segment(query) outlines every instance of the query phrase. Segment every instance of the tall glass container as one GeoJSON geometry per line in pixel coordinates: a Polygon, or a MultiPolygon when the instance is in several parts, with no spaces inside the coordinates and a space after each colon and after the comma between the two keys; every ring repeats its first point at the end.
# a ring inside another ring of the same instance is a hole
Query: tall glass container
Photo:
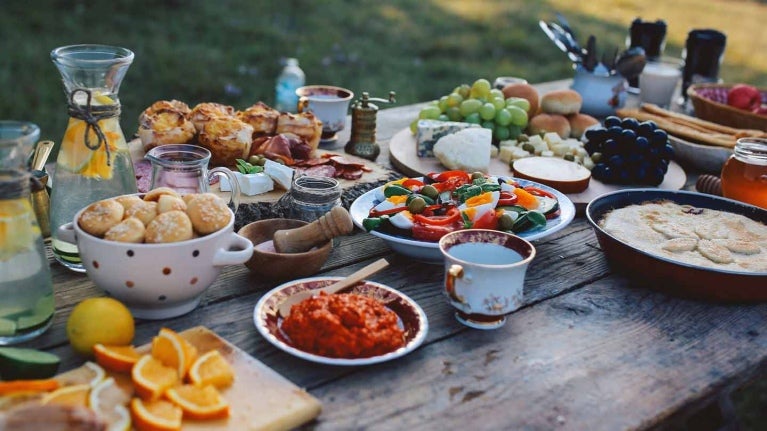
{"type": "Polygon", "coordinates": [[[30,200],[30,173],[20,169],[6,169],[0,167],[0,345],[11,344],[27,340],[44,332],[52,323],[54,311],[54,304],[52,280],[45,254],[42,238],[30,200]]]}
{"type": "Polygon", "coordinates": [[[60,146],[52,183],[51,214],[52,243],[54,255],[59,262],[75,271],[84,272],[76,246],[59,241],[56,231],[58,227],[71,221],[78,210],[95,201],[119,195],[137,192],[134,170],[127,144],[119,123],[120,107],[118,96],[119,87],[134,57],[133,52],[124,48],[101,45],[74,45],[54,49],[51,53],[52,60],[61,74],[68,102],[69,122],[60,146]]]}

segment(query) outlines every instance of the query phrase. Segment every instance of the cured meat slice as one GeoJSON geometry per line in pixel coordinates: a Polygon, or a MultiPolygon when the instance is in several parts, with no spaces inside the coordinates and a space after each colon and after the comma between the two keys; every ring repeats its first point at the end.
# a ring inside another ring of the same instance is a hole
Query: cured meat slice
{"type": "Polygon", "coordinates": [[[341,172],[340,176],[345,179],[351,180],[355,180],[361,178],[363,174],[364,173],[362,169],[350,170],[346,169],[341,172]]]}
{"type": "Polygon", "coordinates": [[[333,178],[337,176],[337,170],[333,166],[327,165],[317,165],[304,169],[300,169],[299,172],[303,173],[310,176],[323,177],[333,178]]]}

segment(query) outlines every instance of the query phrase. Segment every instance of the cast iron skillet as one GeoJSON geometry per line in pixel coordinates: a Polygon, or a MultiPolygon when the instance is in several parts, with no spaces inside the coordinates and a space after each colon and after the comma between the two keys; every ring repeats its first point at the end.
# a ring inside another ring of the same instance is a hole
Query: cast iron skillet
{"type": "Polygon", "coordinates": [[[696,299],[724,302],[750,302],[767,301],[767,272],[751,273],[705,268],[701,266],[682,263],[665,258],[651,255],[619,240],[603,230],[598,223],[609,210],[649,201],[668,200],[679,204],[730,212],[742,215],[767,225],[767,210],[732,200],[705,194],[683,191],[674,191],[654,189],[628,189],[601,195],[589,203],[586,209],[586,216],[594,230],[600,245],[610,265],[631,278],[632,283],[656,289],[671,294],[696,299]]]}

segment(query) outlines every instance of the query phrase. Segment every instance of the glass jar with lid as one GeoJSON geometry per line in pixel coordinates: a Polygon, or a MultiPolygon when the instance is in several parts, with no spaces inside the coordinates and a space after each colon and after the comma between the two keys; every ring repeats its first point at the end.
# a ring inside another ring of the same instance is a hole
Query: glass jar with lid
{"type": "Polygon", "coordinates": [[[733,154],[725,163],[721,173],[722,191],[724,197],[737,200],[767,209],[767,139],[759,138],[741,138],[736,143],[733,154]]]}

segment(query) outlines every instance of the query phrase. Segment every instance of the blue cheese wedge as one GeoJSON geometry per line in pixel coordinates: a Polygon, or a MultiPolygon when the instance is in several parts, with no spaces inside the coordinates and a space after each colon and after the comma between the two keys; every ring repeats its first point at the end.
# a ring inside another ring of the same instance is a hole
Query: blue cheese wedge
{"type": "Polygon", "coordinates": [[[434,157],[433,148],[437,141],[443,137],[468,128],[480,128],[481,126],[477,124],[459,122],[432,120],[419,120],[417,123],[416,137],[417,147],[417,155],[420,157],[434,157]]]}

